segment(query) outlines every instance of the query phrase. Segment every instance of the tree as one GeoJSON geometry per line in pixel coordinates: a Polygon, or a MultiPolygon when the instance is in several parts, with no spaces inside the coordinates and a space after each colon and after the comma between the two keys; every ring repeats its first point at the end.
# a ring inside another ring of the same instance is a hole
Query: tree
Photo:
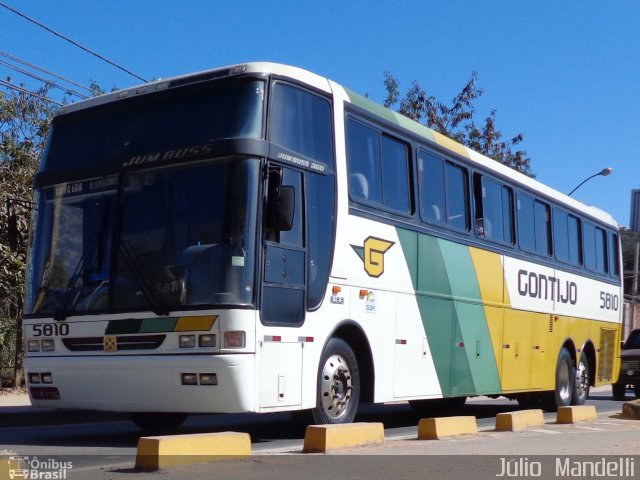
{"type": "MultiPolygon", "coordinates": [[[[69,103],[66,96],[59,101],[48,98],[53,84],[44,84],[35,91],[26,90],[25,85],[15,85],[10,78],[3,82],[4,87],[0,92],[0,199],[3,203],[0,207],[0,386],[6,385],[19,386],[22,380],[22,320],[28,237],[32,207],[32,182],[44,149],[52,118],[59,106],[69,103]],[[18,234],[16,246],[10,246],[8,227],[11,215],[14,214],[18,234]]],[[[88,88],[91,97],[106,93],[94,80],[88,88]]],[[[78,94],[68,91],[67,96],[78,94]]]]}
{"type": "MultiPolygon", "coordinates": [[[[28,92],[23,86],[17,85],[15,89],[10,88],[0,91],[0,198],[3,203],[0,213],[0,384],[20,385],[22,378],[21,320],[23,311],[23,302],[28,236],[32,191],[32,182],[48,133],[50,120],[57,106],[46,98],[49,88],[46,84],[34,93],[28,92]],[[8,230],[9,218],[10,214],[15,214],[16,227],[19,233],[15,250],[11,248],[8,230]]],[[[6,82],[13,85],[10,78],[6,82]]]]}
{"type": "Polygon", "coordinates": [[[496,111],[492,110],[479,127],[474,120],[475,111],[474,101],[483,95],[484,90],[477,85],[477,76],[475,71],[459,93],[453,99],[450,106],[429,95],[415,80],[405,94],[401,96],[399,82],[387,70],[384,74],[384,84],[387,95],[383,106],[390,108],[397,107],[398,112],[466,146],[526,175],[533,177],[530,165],[530,159],[524,150],[514,150],[523,140],[523,134],[518,134],[508,140],[502,140],[502,132],[496,128],[496,111]]]}

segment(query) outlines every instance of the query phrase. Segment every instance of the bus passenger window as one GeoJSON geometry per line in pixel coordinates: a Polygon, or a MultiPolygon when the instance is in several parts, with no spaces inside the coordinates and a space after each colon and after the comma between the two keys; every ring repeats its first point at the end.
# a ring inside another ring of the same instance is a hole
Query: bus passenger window
{"type": "Polygon", "coordinates": [[[358,122],[349,119],[347,126],[347,139],[349,179],[349,192],[352,198],[371,202],[382,203],[382,186],[380,166],[380,158],[381,154],[379,136],[378,132],[358,122]]]}
{"type": "Polygon", "coordinates": [[[553,227],[554,239],[554,249],[558,260],[578,266],[582,265],[583,256],[582,255],[581,224],[580,219],[563,211],[558,209],[554,209],[553,227]]]}
{"type": "Polygon", "coordinates": [[[394,210],[407,213],[410,212],[410,200],[409,195],[411,191],[409,182],[408,151],[407,144],[389,136],[382,134],[382,164],[383,202],[386,206],[394,210]]]}
{"type": "Polygon", "coordinates": [[[420,203],[420,213],[423,219],[440,223],[445,223],[445,215],[446,210],[445,201],[445,192],[444,163],[442,159],[425,153],[421,151],[418,157],[419,187],[420,203]]]}
{"type": "Polygon", "coordinates": [[[476,233],[478,236],[510,244],[514,244],[513,211],[513,192],[510,188],[479,174],[474,174],[474,195],[476,203],[475,222],[476,233]]]}
{"type": "Polygon", "coordinates": [[[609,231],[608,238],[608,246],[609,268],[609,272],[612,277],[619,277],[619,267],[618,244],[618,235],[609,231]]]}
{"type": "Polygon", "coordinates": [[[552,252],[551,245],[550,214],[550,206],[519,191],[517,199],[517,217],[518,239],[520,247],[526,251],[546,256],[550,256],[552,252]]]}

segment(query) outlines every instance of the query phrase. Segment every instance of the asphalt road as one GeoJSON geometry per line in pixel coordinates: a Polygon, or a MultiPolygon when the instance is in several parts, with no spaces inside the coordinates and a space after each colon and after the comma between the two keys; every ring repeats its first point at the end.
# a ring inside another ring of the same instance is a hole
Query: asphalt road
{"type": "MultiPolygon", "coordinates": [[[[442,415],[473,415],[477,417],[480,434],[476,438],[432,444],[426,452],[422,442],[415,441],[418,420],[423,416],[404,403],[400,404],[363,407],[356,420],[360,422],[382,422],[385,427],[385,447],[357,449],[344,452],[352,459],[353,468],[339,470],[347,464],[336,455],[300,455],[305,427],[293,420],[290,414],[250,415],[204,415],[190,417],[178,433],[182,434],[227,431],[249,432],[252,440],[253,458],[236,463],[218,462],[216,467],[198,466],[177,468],[162,478],[211,478],[212,471],[219,472],[214,478],[267,478],[267,470],[280,468],[292,472],[308,471],[304,478],[328,478],[329,472],[340,478],[403,478],[398,472],[410,472],[403,466],[391,476],[377,476],[381,471],[375,467],[376,461],[363,461],[356,458],[362,455],[389,456],[414,455],[415,468],[424,472],[424,455],[464,455],[471,454],[498,455],[510,452],[515,455],[553,455],[564,450],[568,454],[587,453],[591,455],[598,452],[592,447],[602,445],[602,455],[636,455],[640,453],[640,423],[616,418],[621,409],[621,402],[612,401],[609,390],[593,392],[587,403],[597,407],[599,423],[575,427],[553,425],[555,414],[545,414],[545,428],[507,435],[493,432],[496,413],[519,410],[518,404],[502,398],[494,400],[485,398],[472,399],[462,408],[442,415]],[[322,459],[333,458],[330,467],[322,459]],[[376,476],[366,475],[367,469],[376,476]],[[502,438],[496,443],[496,435],[502,438]]],[[[17,422],[12,426],[0,426],[0,448],[22,456],[72,459],[74,467],[67,478],[139,478],[155,474],[141,474],[132,472],[138,438],[144,434],[124,416],[67,412],[52,412],[35,423],[17,422]]],[[[486,460],[465,458],[464,467],[471,472],[485,471],[490,479],[496,477],[497,457],[486,460]]],[[[443,456],[439,461],[431,461],[428,468],[450,469],[459,463],[443,456]]],[[[384,471],[389,475],[395,470],[389,466],[402,460],[388,460],[384,471]]],[[[284,476],[280,473],[279,480],[302,477],[284,476]]],[[[460,474],[449,478],[464,478],[464,470],[460,474]]],[[[640,475],[640,459],[636,468],[640,475]]]]}

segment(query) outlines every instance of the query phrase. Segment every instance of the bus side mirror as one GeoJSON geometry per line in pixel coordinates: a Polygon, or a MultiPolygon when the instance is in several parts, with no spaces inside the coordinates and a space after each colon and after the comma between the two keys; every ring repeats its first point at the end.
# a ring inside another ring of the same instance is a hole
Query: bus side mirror
{"type": "Polygon", "coordinates": [[[294,214],[295,210],[295,189],[291,186],[280,186],[277,192],[277,196],[269,201],[269,227],[275,231],[290,231],[293,225],[294,214]]]}

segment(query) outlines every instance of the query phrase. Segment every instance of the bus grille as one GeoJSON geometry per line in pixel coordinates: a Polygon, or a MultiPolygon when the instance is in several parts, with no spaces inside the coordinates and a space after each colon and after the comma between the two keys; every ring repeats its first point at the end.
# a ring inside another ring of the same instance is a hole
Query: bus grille
{"type": "MultiPolygon", "coordinates": [[[[116,336],[117,346],[117,351],[144,350],[151,350],[159,348],[167,335],[140,335],[138,336],[116,336]]],[[[70,351],[77,352],[104,351],[104,337],[84,337],[80,338],[67,338],[63,339],[63,343],[70,351]]]]}
{"type": "Polygon", "coordinates": [[[611,329],[601,328],[599,356],[598,362],[597,375],[598,380],[602,381],[611,380],[613,377],[613,369],[616,335],[616,329],[611,329]]]}
{"type": "Polygon", "coordinates": [[[640,371],[640,361],[637,361],[623,360],[621,366],[621,370],[629,370],[640,371]]]}

